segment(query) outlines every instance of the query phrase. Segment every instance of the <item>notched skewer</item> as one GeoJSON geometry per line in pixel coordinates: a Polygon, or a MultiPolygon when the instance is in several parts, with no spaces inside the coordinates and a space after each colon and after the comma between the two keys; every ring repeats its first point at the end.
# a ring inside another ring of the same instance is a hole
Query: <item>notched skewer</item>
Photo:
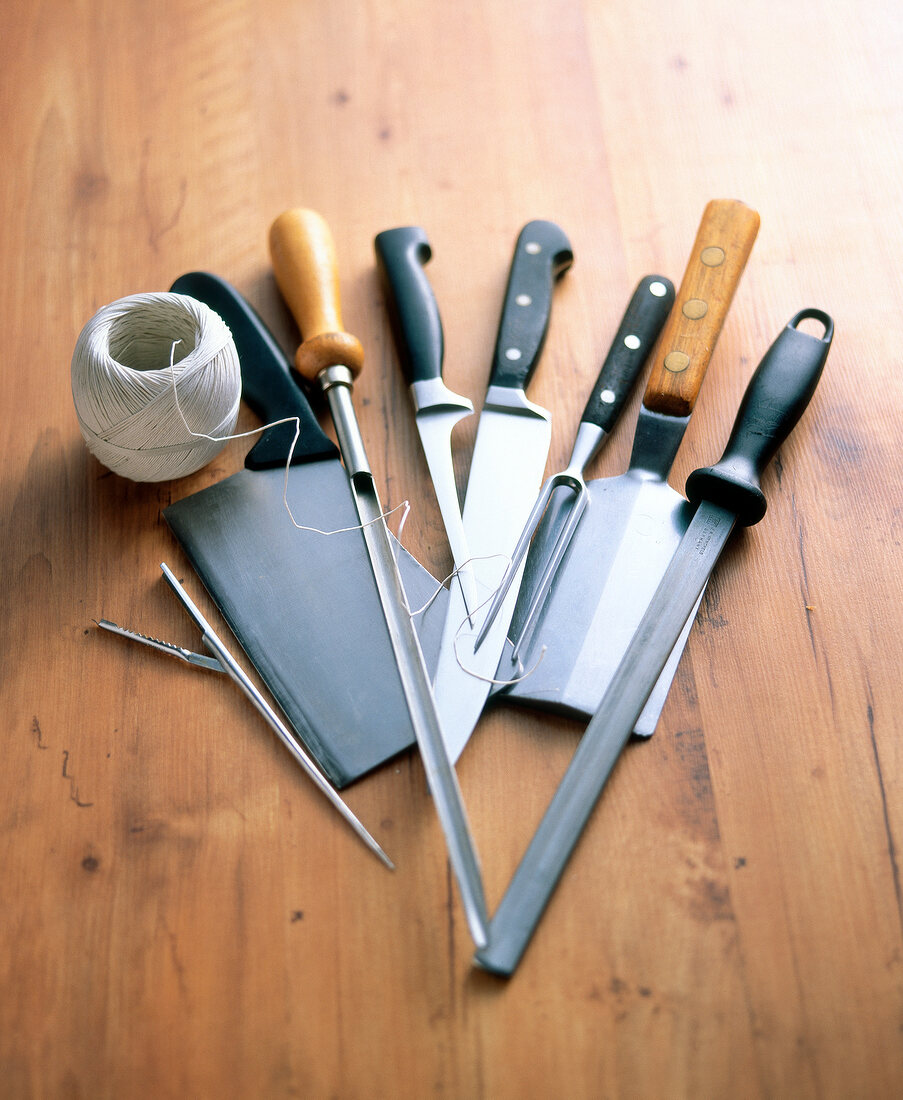
{"type": "Polygon", "coordinates": [[[301,747],[295,738],[234,658],[166,564],[160,563],[165,579],[201,632],[204,643],[216,656],[211,658],[161,640],[120,627],[106,619],[95,620],[100,627],[160,650],[196,666],[226,672],[247,696],[288,751],[309,777],[365,844],[390,870],[394,870],[394,865],[386,853],[358,819],[319,770],[313,760],[301,747]]]}

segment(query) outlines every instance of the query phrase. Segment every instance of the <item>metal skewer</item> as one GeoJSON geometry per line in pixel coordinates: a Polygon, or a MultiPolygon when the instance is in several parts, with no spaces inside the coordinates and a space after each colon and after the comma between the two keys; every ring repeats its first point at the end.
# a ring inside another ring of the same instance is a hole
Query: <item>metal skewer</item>
{"type": "Polygon", "coordinates": [[[202,633],[203,642],[215,655],[214,659],[183,648],[118,626],[104,619],[98,620],[98,625],[120,635],[143,643],[198,666],[227,673],[248,697],[295,760],[371,851],[391,870],[395,870],[393,862],[320,772],[312,759],[301,747],[264,697],[239,665],[167,565],[160,563],[164,577],[202,633]]]}

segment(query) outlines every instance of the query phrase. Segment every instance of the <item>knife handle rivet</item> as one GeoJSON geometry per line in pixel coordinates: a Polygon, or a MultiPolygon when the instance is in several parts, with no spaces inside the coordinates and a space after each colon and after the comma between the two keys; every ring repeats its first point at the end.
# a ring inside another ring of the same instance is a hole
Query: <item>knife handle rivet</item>
{"type": "Polygon", "coordinates": [[[616,399],[616,395],[611,389],[604,389],[599,395],[600,402],[604,404],[613,404],[616,399]]]}
{"type": "Polygon", "coordinates": [[[673,373],[680,373],[688,368],[690,361],[689,357],[686,353],[678,351],[672,351],[665,356],[663,363],[664,367],[673,373]]]}
{"type": "Polygon", "coordinates": [[[668,293],[668,289],[661,281],[655,281],[649,285],[649,292],[656,297],[663,297],[668,293]]]}
{"type": "Polygon", "coordinates": [[[515,300],[517,305],[524,307],[530,306],[532,303],[532,299],[530,295],[521,293],[523,294],[518,294],[515,300]]]}
{"type": "Polygon", "coordinates": [[[641,345],[641,340],[634,334],[630,334],[624,338],[623,344],[630,350],[637,350],[641,345]]]}
{"type": "Polygon", "coordinates": [[[700,260],[705,266],[714,267],[721,265],[725,259],[725,251],[721,248],[717,246],[710,246],[703,249],[700,255],[700,260]]]}
{"type": "Polygon", "coordinates": [[[525,250],[528,254],[533,255],[539,254],[542,250],[542,246],[537,242],[532,241],[525,244],[525,250]]]}
{"type": "Polygon", "coordinates": [[[683,315],[689,319],[694,320],[701,319],[708,312],[708,303],[700,299],[692,298],[686,301],[682,308],[683,315]]]}
{"type": "Polygon", "coordinates": [[[520,359],[523,353],[517,348],[513,347],[505,350],[505,358],[511,361],[516,361],[520,359]]]}

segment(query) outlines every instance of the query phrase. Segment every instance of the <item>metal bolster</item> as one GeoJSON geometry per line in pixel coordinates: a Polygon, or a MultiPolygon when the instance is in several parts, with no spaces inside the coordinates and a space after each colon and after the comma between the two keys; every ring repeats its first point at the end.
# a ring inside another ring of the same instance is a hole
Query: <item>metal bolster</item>
{"type": "Polygon", "coordinates": [[[595,424],[587,421],[581,421],[577,431],[571,457],[568,464],[569,469],[575,469],[582,472],[588,464],[606,436],[606,431],[595,424]]]}
{"type": "Polygon", "coordinates": [[[495,385],[491,385],[488,389],[483,409],[493,409],[516,415],[522,415],[549,421],[550,415],[546,409],[530,401],[522,389],[495,385]]]}
{"type": "Polygon", "coordinates": [[[431,378],[411,383],[410,390],[416,413],[425,408],[430,409],[465,410],[469,412],[473,412],[473,405],[469,400],[449,390],[441,378],[431,378]]]}
{"type": "Polygon", "coordinates": [[[630,463],[631,475],[647,480],[665,481],[667,477],[689,422],[689,417],[678,417],[654,412],[642,406],[638,417],[630,463]]]}

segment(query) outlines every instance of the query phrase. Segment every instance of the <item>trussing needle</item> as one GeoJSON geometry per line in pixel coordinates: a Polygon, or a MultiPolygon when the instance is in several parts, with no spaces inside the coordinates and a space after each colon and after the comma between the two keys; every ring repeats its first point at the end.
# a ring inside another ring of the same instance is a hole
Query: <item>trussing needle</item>
{"type": "Polygon", "coordinates": [[[119,627],[107,620],[99,620],[98,625],[121,635],[144,643],[195,665],[227,673],[248,697],[295,760],[366,845],[389,869],[394,870],[394,864],[382,848],[354,814],[319,770],[313,760],[301,747],[273,709],[234,658],[166,564],[161,562],[161,569],[166,580],[200,630],[205,645],[215,654],[215,659],[197,654],[178,646],[119,627]]]}

